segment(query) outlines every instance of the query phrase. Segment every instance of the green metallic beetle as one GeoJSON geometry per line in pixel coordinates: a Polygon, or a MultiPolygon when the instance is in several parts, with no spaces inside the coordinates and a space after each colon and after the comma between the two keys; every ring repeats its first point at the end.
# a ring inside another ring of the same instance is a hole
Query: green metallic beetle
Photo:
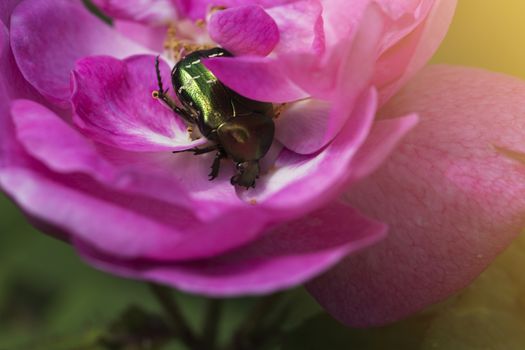
{"type": "Polygon", "coordinates": [[[173,87],[182,107],[177,106],[167,95],[167,90],[163,89],[159,66],[159,57],[156,61],[156,68],[159,90],[154,93],[154,97],[161,99],[188,124],[197,126],[201,134],[214,144],[205,148],[188,149],[196,155],[217,151],[209,176],[211,181],[218,176],[221,159],[228,158],[232,159],[236,164],[237,173],[231,179],[231,184],[247,187],[255,187],[255,181],[259,176],[260,170],[259,161],[269,150],[274,138],[275,128],[273,119],[274,115],[273,104],[252,100],[242,96],[225,86],[202,64],[201,60],[221,56],[227,57],[232,55],[221,47],[207,50],[201,50],[190,53],[176,64],[171,73],[173,87]]]}

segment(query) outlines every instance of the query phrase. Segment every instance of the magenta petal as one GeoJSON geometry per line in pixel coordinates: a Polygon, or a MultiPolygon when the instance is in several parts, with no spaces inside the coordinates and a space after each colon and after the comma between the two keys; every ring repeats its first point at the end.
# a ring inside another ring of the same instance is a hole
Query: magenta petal
{"type": "Polygon", "coordinates": [[[278,103],[287,102],[301,99],[309,96],[305,92],[287,78],[282,66],[277,60],[263,57],[257,57],[243,56],[245,57],[223,58],[213,58],[204,61],[205,66],[210,69],[219,80],[232,89],[244,96],[257,100],[278,103]]]}
{"type": "Polygon", "coordinates": [[[51,169],[62,173],[80,172],[89,174],[103,181],[111,181],[115,175],[115,169],[100,156],[93,145],[74,130],[55,114],[41,105],[28,100],[18,100],[13,103],[12,114],[16,128],[17,137],[27,152],[44,163],[51,169]]]}
{"type": "MultiPolygon", "coordinates": [[[[418,26],[409,34],[398,42],[395,46],[391,47],[378,59],[374,81],[380,90],[380,105],[387,101],[393,95],[416,73],[425,65],[435,52],[442,41],[447,31],[455,11],[457,0],[435,0],[426,18],[419,19],[418,26]]],[[[430,0],[425,0],[424,5],[428,8],[430,0]]]]}
{"type": "Polygon", "coordinates": [[[8,29],[10,26],[10,18],[13,11],[18,5],[22,0],[2,0],[0,3],[0,22],[2,22],[8,29]]]}
{"type": "Polygon", "coordinates": [[[10,168],[0,169],[0,185],[26,213],[32,217],[68,232],[73,237],[82,238],[100,248],[123,256],[148,253],[155,250],[163,238],[165,246],[181,238],[181,234],[173,227],[169,229],[159,220],[155,220],[145,212],[142,216],[133,203],[128,197],[127,207],[120,203],[115,203],[105,200],[105,196],[117,201],[119,196],[106,190],[90,186],[86,178],[82,178],[76,183],[67,184],[51,178],[42,171],[25,168],[10,168]],[[165,240],[169,233],[170,240],[165,240]],[[111,225],[103,225],[109,221],[111,225]],[[145,237],[144,232],[149,233],[145,237]]]}
{"type": "Polygon", "coordinates": [[[271,7],[296,1],[298,0],[171,0],[180,14],[193,20],[200,19],[205,19],[213,6],[220,6],[228,8],[231,8],[239,6],[254,5],[259,5],[263,7],[271,7]]]}
{"type": "MultiPolygon", "coordinates": [[[[4,78],[0,80],[0,168],[4,166],[8,161],[8,155],[12,153],[10,150],[13,143],[13,134],[12,130],[13,128],[9,116],[9,110],[10,98],[8,94],[8,87],[4,78]]],[[[9,72],[11,67],[6,63],[10,54],[8,42],[8,32],[3,23],[0,23],[0,70],[3,78],[5,73],[9,72]]]]}
{"type": "Polygon", "coordinates": [[[230,51],[235,55],[250,55],[267,56],[279,42],[279,30],[275,22],[265,11],[262,7],[255,5],[248,5],[220,11],[214,14],[211,18],[208,25],[208,30],[211,38],[224,48],[230,51]]]}
{"type": "Polygon", "coordinates": [[[43,99],[27,82],[21,75],[15,62],[9,44],[9,34],[7,28],[0,22],[0,167],[10,164],[24,162],[25,155],[22,149],[16,140],[14,128],[11,118],[10,108],[12,100],[18,98],[30,98],[39,101],[43,99]]]}
{"type": "Polygon", "coordinates": [[[443,299],[467,285],[520,233],[525,225],[525,130],[522,126],[525,121],[525,83],[515,78],[473,69],[436,66],[423,71],[382,110],[383,115],[401,115],[415,110],[420,116],[420,122],[376,173],[354,185],[346,196],[351,204],[368,215],[389,225],[390,229],[389,237],[380,244],[348,259],[327,274],[309,285],[309,290],[326,309],[341,321],[354,326],[380,325],[397,320],[443,299]]]}
{"type": "MultiPolygon", "coordinates": [[[[0,23],[0,85],[5,85],[6,93],[11,99],[22,98],[31,98],[32,100],[43,101],[42,96],[36,92],[28,82],[24,79],[19,70],[10,46],[10,37],[8,29],[4,25],[0,23]]],[[[4,105],[9,110],[9,102],[4,105]]]]}
{"type": "Polygon", "coordinates": [[[383,27],[381,15],[375,6],[371,6],[364,11],[362,22],[353,35],[343,39],[328,51],[324,58],[320,60],[317,56],[298,54],[287,55],[282,58],[286,64],[286,74],[293,82],[312,96],[335,101],[333,112],[329,120],[329,128],[326,134],[326,141],[330,141],[344,124],[348,115],[346,111],[351,110],[356,98],[369,86],[374,72],[375,58],[378,53],[383,27]]]}
{"type": "Polygon", "coordinates": [[[130,21],[120,20],[115,20],[113,24],[116,31],[142,45],[156,52],[162,52],[164,49],[164,43],[166,38],[167,28],[166,26],[150,26],[130,21]]]}
{"type": "MultiPolygon", "coordinates": [[[[252,241],[260,234],[268,219],[264,217],[253,207],[245,205],[222,216],[206,222],[201,221],[189,210],[184,207],[167,203],[161,200],[132,195],[103,186],[84,176],[61,176],[49,173],[42,166],[29,168],[8,167],[0,169],[0,187],[30,216],[68,233],[71,239],[84,241],[97,249],[115,257],[177,261],[182,260],[192,260],[214,256],[252,241]]],[[[165,187],[165,191],[178,190],[165,187]]]]}
{"type": "MultiPolygon", "coordinates": [[[[305,102],[299,102],[292,105],[276,122],[278,126],[276,136],[288,148],[299,154],[309,154],[318,151],[335,138],[346,122],[359,96],[369,83],[373,69],[373,64],[368,57],[374,56],[380,31],[380,24],[375,12],[370,11],[365,14],[370,21],[357,33],[356,37],[343,65],[338,73],[334,83],[337,87],[334,94],[332,106],[328,107],[325,103],[313,100],[305,102]]],[[[318,89],[312,85],[311,89],[318,89]]]]}
{"type": "MultiPolygon", "coordinates": [[[[197,146],[207,142],[204,138],[196,141],[192,141],[182,120],[172,111],[151,96],[153,91],[158,89],[155,67],[155,56],[133,56],[123,61],[109,57],[89,57],[79,61],[74,71],[74,89],[72,100],[76,114],[75,122],[84,132],[97,141],[126,150],[137,151],[154,151],[183,150],[197,146]]],[[[167,84],[171,81],[168,66],[163,62],[161,68],[163,79],[167,84]]]]}
{"type": "Polygon", "coordinates": [[[319,55],[323,53],[325,47],[325,43],[322,14],[323,8],[319,0],[303,0],[299,1],[295,1],[283,5],[270,8],[267,11],[276,23],[279,30],[280,38],[279,44],[276,49],[277,53],[294,53],[299,52],[319,55]]]}
{"type": "Polygon", "coordinates": [[[361,23],[363,14],[370,5],[372,1],[370,0],[353,0],[350,6],[348,0],[322,0],[323,8],[324,28],[326,39],[326,43],[328,47],[333,47],[343,40],[347,40],[351,41],[358,29],[360,23],[361,23]]]}
{"type": "Polygon", "coordinates": [[[118,260],[102,254],[77,241],[80,252],[88,262],[104,270],[125,276],[144,279],[166,284],[188,292],[217,296],[231,296],[249,294],[265,294],[292,287],[301,284],[322,272],[349,254],[375,243],[385,236],[386,229],[384,225],[368,220],[344,204],[334,203],[312,214],[308,217],[279,227],[253,243],[220,257],[183,264],[174,264],[143,261],[132,261],[118,260]]]}
{"type": "Polygon", "coordinates": [[[24,0],[15,10],[11,19],[11,45],[17,62],[24,77],[41,93],[52,101],[63,105],[70,98],[70,72],[76,60],[89,55],[106,54],[118,57],[123,57],[147,51],[141,47],[126,39],[100,20],[92,15],[82,6],[81,2],[62,0],[24,0]]]}
{"type": "Polygon", "coordinates": [[[351,175],[351,163],[356,152],[365,140],[369,132],[374,119],[377,105],[377,94],[374,89],[370,89],[360,98],[347,123],[335,139],[325,149],[312,155],[300,155],[285,149],[277,159],[274,168],[259,179],[256,188],[241,193],[242,198],[248,201],[256,200],[260,208],[274,211],[276,216],[285,216],[301,214],[319,207],[328,202],[341,193],[342,188],[346,183],[351,175]]]}
{"type": "Polygon", "coordinates": [[[104,12],[109,16],[116,19],[136,22],[149,25],[162,24],[166,24],[172,21],[176,18],[176,11],[171,0],[152,0],[148,1],[140,0],[93,0],[94,3],[104,12]]]}
{"type": "Polygon", "coordinates": [[[418,116],[414,114],[410,114],[405,116],[396,118],[376,121],[365,142],[359,149],[352,161],[352,179],[357,180],[361,179],[369,175],[379,167],[390,154],[397,144],[418,122],[418,116]]]}
{"type": "Polygon", "coordinates": [[[276,132],[275,137],[287,148],[295,153],[304,154],[310,154],[319,150],[325,143],[324,137],[327,131],[330,112],[330,102],[318,100],[310,99],[290,104],[275,122],[276,128],[276,132]]]}

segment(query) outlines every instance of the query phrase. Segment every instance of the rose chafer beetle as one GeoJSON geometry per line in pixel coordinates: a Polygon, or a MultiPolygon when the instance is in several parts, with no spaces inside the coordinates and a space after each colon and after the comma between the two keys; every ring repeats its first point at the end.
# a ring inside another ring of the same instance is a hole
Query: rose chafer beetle
{"type": "Polygon", "coordinates": [[[273,142],[275,129],[273,104],[252,100],[240,95],[224,85],[204,65],[200,60],[214,57],[231,56],[229,52],[221,48],[195,51],[187,55],[176,64],[171,72],[172,83],[175,93],[182,105],[180,108],[167,94],[167,90],[163,89],[158,56],[156,62],[156,68],[159,90],[154,92],[154,97],[162,100],[189,125],[196,125],[203,136],[213,144],[204,148],[195,148],[188,150],[198,155],[216,151],[216,155],[211,167],[210,181],[218,176],[221,160],[225,158],[231,158],[236,163],[236,174],[231,179],[231,184],[247,187],[255,187],[255,182],[260,172],[259,160],[265,156],[273,142]]]}

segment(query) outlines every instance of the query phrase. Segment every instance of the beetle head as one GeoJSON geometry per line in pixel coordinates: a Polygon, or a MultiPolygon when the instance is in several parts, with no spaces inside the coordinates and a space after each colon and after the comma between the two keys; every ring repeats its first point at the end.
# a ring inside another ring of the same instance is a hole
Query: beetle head
{"type": "Polygon", "coordinates": [[[242,186],[248,188],[255,187],[255,181],[259,176],[260,169],[259,164],[257,160],[250,160],[252,161],[240,162],[236,164],[237,174],[232,177],[231,180],[232,185],[237,185],[242,186]]]}

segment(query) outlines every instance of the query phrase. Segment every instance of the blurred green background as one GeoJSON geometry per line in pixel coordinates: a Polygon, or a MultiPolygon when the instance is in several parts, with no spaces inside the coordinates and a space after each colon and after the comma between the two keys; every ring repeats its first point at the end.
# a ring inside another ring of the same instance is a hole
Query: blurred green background
{"type": "MultiPolygon", "coordinates": [[[[79,349],[82,342],[88,344],[120,313],[133,303],[153,312],[159,309],[146,286],[137,282],[116,278],[90,268],[81,262],[70,247],[34,230],[10,201],[0,194],[0,349],[79,349]]],[[[283,350],[302,349],[471,349],[520,350],[525,348],[525,275],[521,272],[525,263],[525,238],[520,238],[484,273],[466,290],[445,302],[407,320],[385,328],[370,330],[349,330],[339,325],[322,312],[302,289],[291,292],[295,307],[285,326],[283,350]]],[[[456,16],[449,33],[440,50],[433,59],[433,63],[447,63],[481,67],[511,74],[525,78],[525,20],[525,0],[506,0],[503,6],[492,0],[460,0],[456,16]]],[[[228,301],[220,330],[223,340],[240,323],[254,301],[250,298],[228,301]]],[[[176,295],[193,325],[198,326],[204,301],[196,297],[176,295]]],[[[178,344],[169,348],[182,349],[178,344]]]]}

